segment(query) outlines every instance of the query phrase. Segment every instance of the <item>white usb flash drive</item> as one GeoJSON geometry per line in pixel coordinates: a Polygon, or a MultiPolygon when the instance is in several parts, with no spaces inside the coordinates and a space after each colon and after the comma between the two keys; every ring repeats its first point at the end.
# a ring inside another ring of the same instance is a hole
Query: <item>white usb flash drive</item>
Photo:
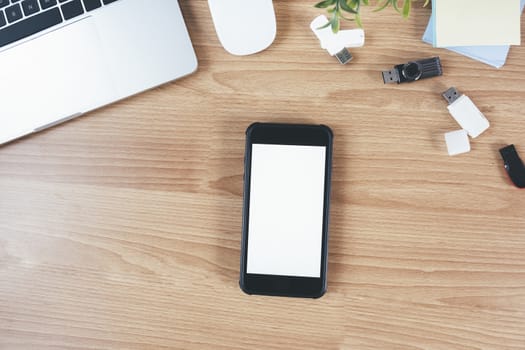
{"type": "Polygon", "coordinates": [[[311,29],[320,41],[322,49],[326,49],[331,56],[336,56],[340,63],[345,64],[351,60],[352,56],[347,48],[363,47],[365,40],[365,35],[363,29],[341,30],[338,33],[334,34],[329,26],[319,29],[324,26],[329,22],[325,15],[320,15],[313,20],[310,25],[311,29]]]}
{"type": "Polygon", "coordinates": [[[459,93],[456,88],[451,87],[441,95],[446,99],[449,104],[447,108],[452,116],[459,124],[474,139],[487,129],[488,129],[490,125],[487,119],[479,110],[468,96],[459,93]]]}

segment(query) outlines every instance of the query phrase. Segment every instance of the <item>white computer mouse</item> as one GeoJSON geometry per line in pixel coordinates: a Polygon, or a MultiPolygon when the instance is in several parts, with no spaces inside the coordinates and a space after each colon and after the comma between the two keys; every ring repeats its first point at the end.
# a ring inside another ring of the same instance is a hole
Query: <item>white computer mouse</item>
{"type": "Polygon", "coordinates": [[[262,51],[271,45],[275,38],[276,34],[276,19],[272,0],[208,0],[208,2],[215,28],[219,39],[225,50],[234,55],[249,55],[262,51]]]}

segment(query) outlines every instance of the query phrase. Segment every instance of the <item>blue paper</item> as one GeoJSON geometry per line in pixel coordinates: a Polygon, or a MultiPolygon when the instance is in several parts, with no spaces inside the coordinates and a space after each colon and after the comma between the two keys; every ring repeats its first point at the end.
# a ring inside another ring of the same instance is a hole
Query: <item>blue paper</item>
{"type": "MultiPolygon", "coordinates": [[[[474,59],[498,68],[500,68],[504,65],[508,55],[510,47],[509,45],[503,45],[501,46],[467,46],[449,47],[447,49],[474,59]]],[[[422,40],[427,43],[433,45],[435,41],[434,20],[434,14],[432,14],[422,40]]],[[[525,4],[525,0],[521,0],[521,10],[523,11],[525,4]]]]}

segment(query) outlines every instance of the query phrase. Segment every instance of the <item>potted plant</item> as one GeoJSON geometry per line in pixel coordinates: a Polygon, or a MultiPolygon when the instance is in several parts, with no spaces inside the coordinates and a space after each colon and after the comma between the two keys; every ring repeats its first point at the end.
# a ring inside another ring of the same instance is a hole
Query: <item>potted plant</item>
{"type": "MultiPolygon", "coordinates": [[[[326,9],[329,15],[329,22],[324,27],[332,26],[330,27],[335,34],[339,31],[341,19],[355,21],[358,26],[362,28],[362,23],[360,13],[361,8],[363,5],[370,6],[370,0],[323,0],[314,6],[318,8],[326,9]],[[346,17],[346,14],[350,14],[353,18],[346,17]]],[[[391,6],[405,18],[408,18],[411,10],[412,2],[419,0],[378,0],[377,7],[373,12],[381,11],[387,7],[391,6]]],[[[424,0],[424,6],[427,6],[430,0],[424,0]]]]}

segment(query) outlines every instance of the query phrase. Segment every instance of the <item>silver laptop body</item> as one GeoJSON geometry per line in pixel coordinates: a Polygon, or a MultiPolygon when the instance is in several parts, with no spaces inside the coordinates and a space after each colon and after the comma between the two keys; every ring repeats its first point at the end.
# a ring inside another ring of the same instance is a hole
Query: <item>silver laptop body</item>
{"type": "MultiPolygon", "coordinates": [[[[28,134],[39,131],[103,106],[194,72],[197,67],[197,61],[177,0],[122,0],[112,1],[100,0],[100,7],[87,11],[87,5],[82,3],[83,13],[43,31],[0,48],[0,145],[28,134]]],[[[68,0],[64,2],[49,0],[36,0],[41,13],[45,2],[55,3],[63,18],[75,13],[75,7],[79,12],[78,2],[62,10],[62,6],[74,1],[93,2],[88,0],[68,0]]],[[[0,9],[5,17],[16,18],[15,7],[8,13],[8,9],[16,3],[12,2],[9,6],[0,9]]],[[[5,26],[0,28],[0,40],[6,38],[1,36],[5,26]]],[[[22,13],[28,8],[26,3],[22,13]]]]}

